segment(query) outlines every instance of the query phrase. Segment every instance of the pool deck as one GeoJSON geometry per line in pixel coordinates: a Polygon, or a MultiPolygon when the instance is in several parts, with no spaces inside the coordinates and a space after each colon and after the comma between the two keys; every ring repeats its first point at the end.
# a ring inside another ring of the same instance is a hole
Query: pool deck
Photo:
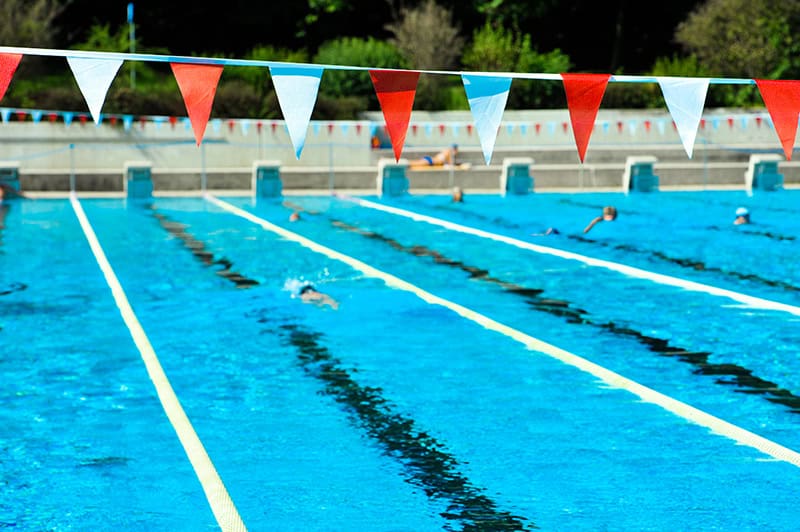
{"type": "MultiPolygon", "coordinates": [[[[199,190],[188,190],[178,191],[170,190],[153,192],[153,197],[203,197],[206,193],[221,197],[245,197],[254,195],[251,189],[209,189],[205,191],[199,190]]],[[[665,192],[720,191],[746,191],[742,185],[716,185],[712,186],[692,185],[682,185],[678,186],[662,186],[658,189],[665,192]]],[[[582,188],[560,187],[556,188],[537,189],[531,194],[543,193],[575,194],[586,193],[620,193],[624,191],[619,187],[604,187],[582,188]]],[[[80,198],[126,198],[125,192],[119,191],[79,191],[75,194],[80,198]]],[[[70,193],[66,191],[27,191],[26,196],[31,199],[64,199],[69,197],[70,193]]],[[[283,196],[332,196],[332,191],[325,189],[292,189],[283,191],[283,196]]],[[[376,194],[376,189],[335,189],[333,193],[352,196],[371,196],[376,194]]],[[[411,189],[408,194],[415,195],[450,195],[451,189],[411,189]]],[[[481,188],[463,188],[464,194],[485,195],[499,194],[499,189],[481,188]]],[[[787,190],[795,190],[800,189],[800,184],[787,184],[783,187],[787,190]]]]}

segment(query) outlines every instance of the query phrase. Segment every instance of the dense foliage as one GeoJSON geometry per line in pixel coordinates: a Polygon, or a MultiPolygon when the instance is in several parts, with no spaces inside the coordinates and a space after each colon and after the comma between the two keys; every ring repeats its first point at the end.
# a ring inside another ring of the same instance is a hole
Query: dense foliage
{"type": "MultiPolygon", "coordinates": [[[[800,74],[800,44],[794,36],[800,26],[800,0],[675,0],[669,3],[572,1],[482,0],[301,0],[280,4],[230,0],[223,6],[184,0],[137,5],[135,51],[164,54],[237,57],[248,59],[427,70],[542,72],[584,71],[623,74],[796,79],[800,74]]],[[[132,47],[123,4],[90,0],[3,0],[0,4],[0,40],[1,44],[128,52],[132,47]]],[[[140,114],[181,114],[185,112],[175,81],[166,65],[127,61],[112,85],[104,107],[105,112],[140,114]]],[[[85,104],[64,61],[26,56],[4,99],[3,106],[85,111],[85,104]]],[[[278,118],[280,112],[267,68],[231,67],[225,69],[215,100],[213,116],[278,118]]],[[[313,118],[353,119],[361,112],[379,108],[366,72],[326,69],[313,118]]],[[[467,106],[459,76],[421,75],[414,109],[463,109],[467,106]]],[[[507,108],[559,108],[565,105],[563,89],[557,81],[514,80],[507,108]]],[[[657,84],[610,84],[603,103],[605,107],[661,107],[664,102],[657,84]]],[[[753,85],[712,85],[708,97],[708,106],[761,105],[753,85]]]]}

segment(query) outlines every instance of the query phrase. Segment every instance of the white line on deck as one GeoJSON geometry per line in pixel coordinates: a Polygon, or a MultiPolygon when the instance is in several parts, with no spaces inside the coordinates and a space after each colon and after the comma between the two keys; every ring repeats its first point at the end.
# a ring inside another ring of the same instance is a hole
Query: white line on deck
{"type": "Polygon", "coordinates": [[[206,199],[219,207],[313,251],[342,262],[370,277],[381,279],[390,287],[410,292],[428,303],[442,306],[486,328],[514,339],[528,348],[542,353],[597,377],[609,385],[626,390],[640,397],[643,401],[655,404],[674,414],[694,423],[708,428],[714,433],[725,436],[739,443],[756,449],[768,455],[800,467],[800,453],[744,429],[640,384],[579,356],[505,325],[470,309],[435,295],[397,277],[377,269],[359,260],[322,245],[212,196],[206,193],[206,199]]]}
{"type": "Polygon", "coordinates": [[[446,228],[451,230],[501,242],[520,248],[565,259],[578,261],[588,265],[603,268],[621,273],[628,276],[647,280],[660,284],[677,287],[690,291],[699,292],[730,299],[754,308],[781,311],[800,316],[800,307],[751,296],[737,292],[636,268],[622,264],[590,257],[554,248],[539,245],[513,238],[410,211],[336,193],[336,197],[352,202],[364,207],[377,210],[446,228]]]}
{"type": "Polygon", "coordinates": [[[227,531],[246,531],[245,526],[223,483],[178,399],[145,332],[140,324],[112,267],[107,259],[100,243],[76,195],[72,193],[70,200],[76,215],[123,318],[138,349],[164,409],[179,438],[201,484],[212,510],[221,529],[227,531]]]}

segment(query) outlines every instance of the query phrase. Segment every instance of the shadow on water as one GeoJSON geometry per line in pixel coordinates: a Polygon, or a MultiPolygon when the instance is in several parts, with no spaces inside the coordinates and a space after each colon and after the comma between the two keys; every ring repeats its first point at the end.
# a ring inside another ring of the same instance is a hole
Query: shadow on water
{"type": "Polygon", "coordinates": [[[182,241],[185,247],[189,249],[195,257],[207,266],[221,266],[221,269],[214,270],[216,274],[232,282],[239,288],[246,288],[259,284],[254,280],[246,277],[237,272],[232,270],[232,262],[224,257],[216,258],[213,253],[207,250],[204,243],[196,239],[189,233],[185,230],[188,226],[171,220],[159,212],[151,205],[152,213],[159,222],[161,226],[171,234],[182,241]]]}
{"type": "Polygon", "coordinates": [[[321,334],[296,325],[283,325],[282,329],[288,334],[287,342],[299,351],[299,363],[305,372],[319,380],[325,385],[325,392],[357,417],[359,423],[369,436],[381,444],[388,455],[400,460],[405,466],[409,482],[421,488],[430,499],[449,500],[449,508],[441,516],[462,525],[462,530],[510,531],[537,528],[531,524],[526,524],[524,518],[497,509],[497,505],[458,471],[459,464],[455,457],[446,452],[444,444],[418,428],[413,420],[393,412],[391,406],[383,396],[380,388],[362,386],[355,381],[347,370],[319,342],[321,334]]]}
{"type": "Polygon", "coordinates": [[[698,271],[710,272],[727,276],[742,280],[754,282],[772,287],[780,288],[789,291],[799,291],[800,287],[787,282],[768,279],[754,274],[747,274],[731,270],[727,270],[717,267],[707,266],[704,262],[691,259],[672,257],[660,251],[655,251],[643,250],[627,244],[610,244],[606,242],[602,242],[577,235],[568,235],[568,238],[579,242],[586,243],[628,252],[650,255],[650,256],[691,270],[698,271]]]}
{"type": "MultiPolygon", "coordinates": [[[[363,430],[383,447],[387,455],[403,463],[407,482],[421,488],[431,500],[449,500],[448,510],[440,515],[452,523],[444,528],[448,530],[483,531],[514,531],[538,529],[535,524],[529,523],[527,519],[498,509],[497,504],[484,494],[485,490],[475,486],[458,471],[460,465],[457,459],[447,452],[444,444],[417,427],[414,420],[394,412],[391,403],[383,397],[381,388],[361,386],[321,342],[323,335],[299,324],[285,323],[275,326],[271,312],[262,310],[245,316],[269,325],[268,332],[280,334],[286,344],[297,349],[298,364],[306,374],[318,380],[324,387],[324,393],[331,397],[356,419],[363,430]]],[[[153,213],[163,228],[178,238],[195,257],[209,267],[222,263],[229,272],[232,265],[229,260],[222,262],[206,249],[206,245],[187,231],[188,226],[173,221],[153,209],[153,213]]],[[[223,276],[240,288],[248,288],[260,283],[237,274],[223,276]]]]}

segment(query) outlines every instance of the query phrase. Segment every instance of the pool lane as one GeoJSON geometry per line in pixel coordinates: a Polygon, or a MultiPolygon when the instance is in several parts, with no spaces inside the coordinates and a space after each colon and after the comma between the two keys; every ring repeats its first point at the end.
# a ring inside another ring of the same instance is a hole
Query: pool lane
{"type": "MultiPolygon", "coordinates": [[[[461,526],[478,526],[494,530],[524,530],[534,525],[497,507],[495,503],[460,473],[458,460],[447,452],[446,446],[417,427],[413,420],[394,412],[378,389],[360,386],[357,379],[325,346],[322,340],[323,334],[298,323],[283,323],[277,325],[285,343],[297,348],[299,364],[307,374],[319,380],[324,386],[325,394],[334,398],[346,411],[355,416],[371,438],[383,446],[386,453],[397,457],[405,464],[407,481],[422,487],[431,498],[450,501],[446,517],[457,522],[461,526]]],[[[187,224],[175,222],[151,205],[152,212],[163,228],[180,240],[187,249],[206,266],[223,265],[223,269],[214,271],[241,289],[258,285],[258,281],[233,271],[231,260],[214,255],[203,242],[190,233],[187,224]]],[[[258,322],[268,324],[272,321],[268,313],[259,316],[258,322]]]]}
{"type": "Polygon", "coordinates": [[[118,279],[77,197],[73,194],[70,201],[94,256],[114,297],[115,302],[134,342],[137,347],[166,414],[178,437],[196,473],[220,528],[225,531],[238,532],[247,530],[238,512],[203,445],[181,405],[145,332],[142,328],[118,279]]]}
{"type": "Polygon", "coordinates": [[[143,365],[68,201],[60,200],[13,201],[5,217],[0,254],[0,285],[26,287],[0,297],[0,367],[4,384],[0,396],[0,477],[4,486],[0,504],[0,526],[22,530],[67,529],[96,530],[113,528],[121,530],[205,528],[216,523],[188,461],[164,414],[143,365]]]}
{"type": "Polygon", "coordinates": [[[510,293],[523,298],[531,310],[561,317],[569,324],[596,327],[602,331],[623,338],[634,339],[651,351],[665,357],[674,357],[681,361],[695,366],[694,374],[711,376],[716,384],[733,387],[736,392],[761,396],[768,401],[788,406],[792,413],[800,414],[800,398],[789,390],[756,374],[753,369],[732,362],[715,362],[720,356],[714,352],[683,348],[668,339],[653,336],[619,321],[601,321],[569,300],[551,297],[543,288],[527,286],[491,275],[484,262],[470,264],[444,255],[436,249],[416,243],[403,244],[396,239],[353,223],[348,223],[322,211],[305,209],[302,205],[289,201],[283,201],[284,206],[311,216],[313,220],[328,222],[337,229],[359,235],[367,239],[383,243],[391,249],[423,259],[430,259],[433,264],[465,272],[464,287],[471,281],[480,281],[495,285],[510,293]]]}
{"type": "Polygon", "coordinates": [[[643,522],[664,529],[679,528],[689,520],[700,530],[727,527],[791,530],[796,473],[782,462],[760,462],[748,448],[731,448],[730,443],[634,400],[620,390],[605,390],[567,366],[538,359],[511,341],[498,340],[495,335],[367,279],[283,240],[269,237],[215,209],[197,213],[197,206],[176,201],[159,210],[191,230],[190,248],[203,241],[206,251],[227,261],[206,263],[146,210],[122,213],[117,205],[87,202],[85,207],[158,353],[170,352],[167,373],[181,382],[179,395],[193,405],[186,407],[212,455],[225,454],[219,469],[247,521],[281,530],[301,522],[304,529],[330,529],[354,524],[372,529],[396,530],[399,522],[413,529],[442,529],[444,507],[438,507],[403,481],[407,472],[391,460],[370,458],[372,445],[358,437],[350,422],[338,423],[343,411],[333,396],[323,394],[298,359],[297,348],[331,357],[366,389],[381,388],[382,397],[449,450],[464,468],[459,470],[476,485],[485,487],[501,507],[530,518],[543,529],[641,528],[643,522]],[[327,312],[297,304],[282,287],[287,275],[312,277],[343,300],[340,312],[327,312]],[[302,333],[295,347],[278,333],[299,320],[318,345],[310,344],[302,333]],[[215,268],[226,268],[260,284],[242,289],[215,268]],[[735,477],[737,487],[722,494],[720,487],[735,477]],[[467,347],[453,338],[470,338],[467,347]]]}
{"type": "MultiPolygon", "coordinates": [[[[742,449],[722,442],[715,436],[690,436],[696,429],[676,422],[674,416],[643,416],[635,402],[614,407],[604,403],[620,399],[619,390],[602,390],[590,379],[586,381],[529,353],[523,356],[510,343],[462,323],[428,305],[411,312],[405,308],[407,298],[353,285],[348,278],[346,286],[333,282],[329,289],[349,294],[338,313],[319,315],[319,324],[325,323],[326,335],[338,344],[357,345],[359,338],[370,338],[369,344],[349,349],[348,360],[359,360],[361,379],[369,379],[430,427],[451,447],[467,458],[475,478],[491,479],[493,488],[524,509],[529,505],[540,510],[521,513],[536,516],[536,524],[559,522],[561,527],[575,529],[575,522],[564,516],[555,517],[559,509],[581,507],[589,530],[601,523],[618,528],[641,526],[641,522],[656,522],[668,529],[668,514],[689,503],[719,523],[737,517],[717,501],[719,493],[715,486],[729,475],[748,478],[748,486],[732,496],[746,508],[750,489],[767,489],[777,474],[791,485],[797,478],[797,472],[773,470],[774,463],[738,455],[742,449]],[[565,479],[574,493],[601,493],[600,508],[586,499],[577,501],[565,492],[565,479]],[[688,464],[695,464],[696,482],[690,487],[679,480],[688,464]],[[557,460],[545,465],[542,457],[573,457],[577,451],[579,458],[572,464],[557,460]],[[628,503],[612,508],[611,500],[637,501],[639,512],[630,513],[628,503]],[[654,500],[640,500],[633,492],[652,491],[654,500]],[[716,464],[710,456],[726,456],[734,461],[716,464]],[[647,462],[648,479],[634,480],[647,462]],[[607,456],[608,448],[625,449],[624,455],[607,456]],[[591,460],[600,460],[604,466],[588,470],[591,460]],[[464,343],[456,338],[470,338],[469,350],[463,353],[464,343]],[[646,434],[643,439],[628,440],[626,435],[646,434]],[[596,392],[588,402],[582,395],[592,389],[596,392]],[[578,450],[596,446],[597,453],[578,450]],[[546,417],[544,427],[536,422],[546,417]],[[535,499],[523,501],[526,493],[535,499]],[[606,431],[615,434],[608,441],[606,431]],[[638,517],[638,526],[629,520],[638,517]],[[352,328],[353,320],[362,327],[352,328]],[[553,402],[552,393],[561,399],[553,402]],[[544,491],[553,497],[541,497],[544,491]]],[[[318,236],[325,231],[317,223],[286,225],[286,214],[266,209],[290,231],[310,231],[318,236]]],[[[753,519],[782,530],[787,525],[764,514],[753,519]]],[[[349,245],[350,252],[359,255],[363,247],[349,245]]],[[[778,495],[770,501],[781,507],[785,501],[778,495]]],[[[400,262],[390,254],[386,262],[400,262]]]]}
{"type": "Polygon", "coordinates": [[[353,202],[363,207],[374,209],[456,231],[500,242],[537,253],[545,254],[569,260],[575,260],[593,267],[604,268],[628,276],[648,280],[656,283],[731,299],[736,302],[748,305],[758,309],[774,310],[800,316],[800,306],[793,305],[750,295],[710,285],[658,273],[610,261],[600,259],[522,240],[429,216],[372,201],[349,197],[341,196],[345,200],[353,202]]]}
{"type": "Polygon", "coordinates": [[[580,357],[538,339],[449,300],[442,298],[415,285],[348,255],[324,246],[297,233],[290,231],[226,202],[209,195],[207,199],[215,205],[317,253],[345,263],[369,277],[383,280],[389,287],[412,293],[427,303],[441,306],[485,328],[516,340],[532,350],[538,351],[595,376],[609,385],[627,390],[648,402],[652,402],[673,413],[725,435],[738,443],[752,446],[776,458],[788,461],[800,468],[800,453],[763,439],[754,434],[736,427],[656,392],[580,357]]]}
{"type": "Polygon", "coordinates": [[[388,271],[401,275],[428,289],[612,369],[642,383],[793,448],[799,448],[796,414],[792,414],[800,384],[800,366],[790,352],[798,340],[796,326],[782,314],[766,312],[756,315],[744,308],[721,306],[718,297],[678,291],[643,281],[631,281],[599,269],[589,269],[557,259],[523,255],[500,243],[484,243],[468,235],[432,230],[425,225],[337,204],[328,212],[306,217],[309,222],[295,227],[337,249],[357,249],[352,252],[388,271]],[[391,238],[393,246],[378,238],[350,237],[330,235],[330,217],[391,238]],[[539,298],[531,295],[527,291],[541,291],[539,298]],[[424,257],[426,250],[436,251],[428,258],[424,257]]]}
{"type": "Polygon", "coordinates": [[[255,529],[285,529],[328,530],[357,526],[370,529],[441,529],[447,505],[428,501],[421,486],[403,482],[403,465],[385,456],[379,445],[363,437],[331,395],[320,393],[327,388],[323,380],[306,376],[313,367],[302,364],[303,342],[290,340],[314,332],[303,326],[303,315],[311,310],[291,299],[281,283],[264,285],[264,276],[290,258],[277,242],[264,249],[269,255],[262,271],[245,273],[239,266],[237,246],[250,243],[248,232],[216,224],[209,235],[196,233],[193,221],[208,217],[201,199],[199,203],[166,200],[121,210],[113,203],[83,201],[86,211],[164,367],[248,527],[255,529]],[[232,240],[220,253],[218,243],[232,240]]]}
{"type": "Polygon", "coordinates": [[[789,407],[792,413],[800,414],[800,397],[774,383],[753,374],[753,370],[736,364],[712,362],[713,352],[689,350],[671,343],[667,340],[655,337],[612,321],[597,321],[586,311],[565,300],[547,297],[543,289],[528,287],[492,276],[489,270],[482,267],[466,264],[443,255],[436,250],[420,245],[404,245],[392,238],[330,217],[329,222],[336,228],[384,243],[392,249],[418,257],[432,259],[433,264],[452,268],[468,273],[466,280],[477,280],[495,285],[510,293],[523,298],[530,308],[536,311],[561,317],[569,324],[591,326],[620,337],[634,339],[650,350],[663,356],[675,357],[696,367],[695,374],[712,375],[718,384],[735,387],[736,391],[764,396],[766,400],[789,407]]]}
{"type": "MultiPolygon", "coordinates": [[[[800,304],[800,268],[795,260],[797,240],[800,229],[795,221],[797,217],[783,214],[763,216],[750,225],[734,226],[730,216],[735,208],[722,212],[715,206],[721,193],[695,194],[669,192],[658,194],[599,194],[567,195],[540,194],[513,198],[499,198],[495,196],[476,196],[461,204],[452,204],[441,198],[411,197],[387,201],[396,206],[531,241],[613,261],[788,303],[800,304]],[[600,224],[588,234],[582,234],[583,226],[606,205],[611,203],[618,207],[619,216],[613,224],[600,224]],[[538,237],[549,227],[560,228],[561,234],[555,237],[538,237]]],[[[780,198],[789,207],[797,196],[795,191],[777,194],[762,194],[756,200],[767,205],[780,198]]],[[[760,211],[762,207],[755,205],[752,209],[760,211]]]]}

